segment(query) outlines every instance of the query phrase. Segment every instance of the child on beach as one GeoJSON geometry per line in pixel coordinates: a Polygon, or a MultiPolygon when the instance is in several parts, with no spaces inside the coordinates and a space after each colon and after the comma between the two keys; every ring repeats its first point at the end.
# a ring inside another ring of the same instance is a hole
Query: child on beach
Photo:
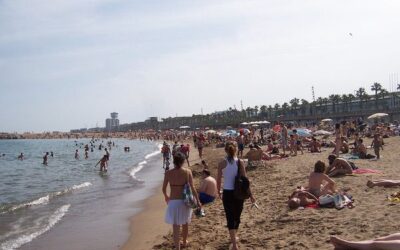
{"type": "Polygon", "coordinates": [[[380,134],[375,134],[371,146],[372,147],[374,148],[374,151],[377,159],[380,159],[380,149],[384,150],[383,149],[382,140],[380,136],[380,134]]]}

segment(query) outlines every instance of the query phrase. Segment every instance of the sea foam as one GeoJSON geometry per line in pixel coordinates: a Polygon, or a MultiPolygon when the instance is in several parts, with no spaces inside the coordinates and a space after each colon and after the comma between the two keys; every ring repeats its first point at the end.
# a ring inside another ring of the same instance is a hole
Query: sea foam
{"type": "Polygon", "coordinates": [[[47,224],[40,228],[35,232],[30,234],[24,234],[15,239],[10,240],[5,242],[0,245],[0,249],[7,250],[12,250],[18,248],[24,244],[30,242],[34,239],[46,232],[50,230],[54,225],[58,223],[67,212],[70,208],[70,204],[67,204],[62,206],[55,211],[48,219],[47,224]]]}

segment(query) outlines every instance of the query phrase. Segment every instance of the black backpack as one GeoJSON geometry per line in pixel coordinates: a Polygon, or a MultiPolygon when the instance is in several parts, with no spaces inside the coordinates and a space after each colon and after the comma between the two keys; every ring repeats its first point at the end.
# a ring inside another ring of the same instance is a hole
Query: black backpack
{"type": "Polygon", "coordinates": [[[234,189],[234,195],[236,199],[243,200],[250,198],[250,182],[248,178],[240,174],[240,166],[241,164],[239,159],[237,163],[238,167],[238,172],[235,178],[234,189]]]}

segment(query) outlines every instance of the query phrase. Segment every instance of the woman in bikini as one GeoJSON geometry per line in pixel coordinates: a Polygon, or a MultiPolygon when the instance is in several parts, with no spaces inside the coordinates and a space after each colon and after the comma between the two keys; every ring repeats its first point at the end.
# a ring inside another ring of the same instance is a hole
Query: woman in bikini
{"type": "Polygon", "coordinates": [[[185,205],[183,198],[183,192],[185,184],[189,184],[193,194],[198,204],[201,205],[195,188],[193,184],[193,178],[191,170],[186,168],[182,167],[186,159],[185,155],[178,151],[174,156],[173,159],[174,168],[166,172],[165,175],[162,189],[166,202],[168,205],[165,217],[165,223],[173,225],[173,234],[175,249],[180,249],[188,244],[187,238],[188,236],[188,224],[190,223],[193,209],[185,205]],[[180,238],[180,229],[182,225],[182,235],[183,241],[181,247],[180,238]],[[167,185],[170,184],[170,194],[167,196],[167,185]]]}

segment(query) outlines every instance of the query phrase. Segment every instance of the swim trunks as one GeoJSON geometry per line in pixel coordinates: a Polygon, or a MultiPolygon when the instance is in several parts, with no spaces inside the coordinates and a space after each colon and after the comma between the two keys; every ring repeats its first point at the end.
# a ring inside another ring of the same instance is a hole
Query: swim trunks
{"type": "Polygon", "coordinates": [[[214,197],[202,192],[200,192],[199,195],[199,197],[201,204],[205,204],[213,202],[215,199],[215,197],[214,197]]]}

